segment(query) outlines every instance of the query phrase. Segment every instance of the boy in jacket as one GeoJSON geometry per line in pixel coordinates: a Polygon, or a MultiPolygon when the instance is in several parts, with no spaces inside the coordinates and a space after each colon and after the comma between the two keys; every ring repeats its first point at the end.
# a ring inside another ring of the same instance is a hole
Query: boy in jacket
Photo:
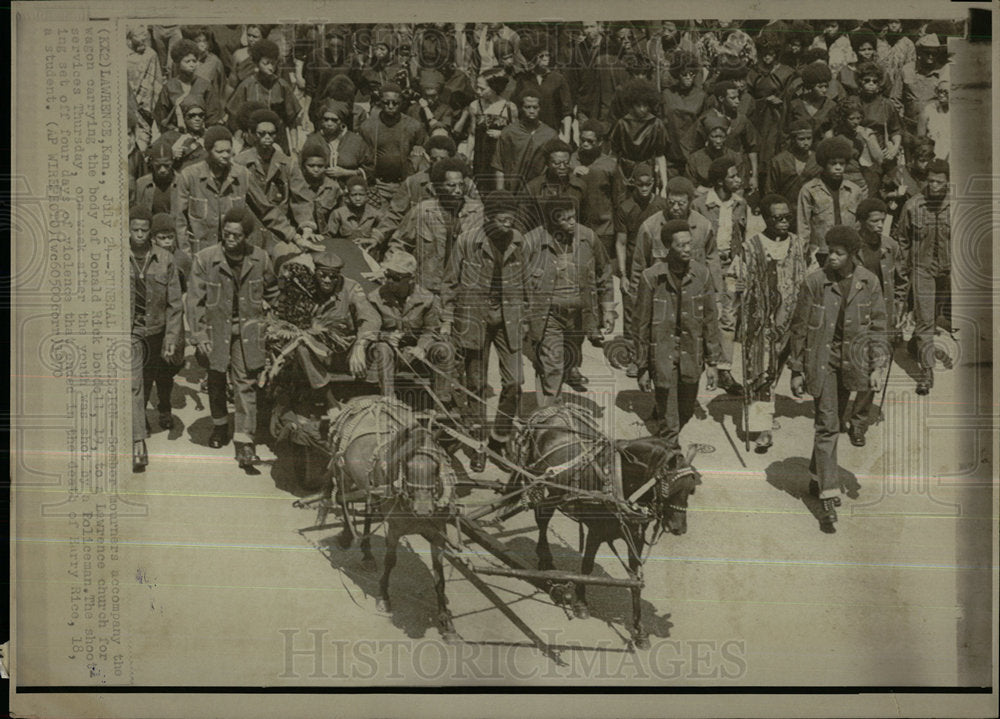
{"type": "Polygon", "coordinates": [[[879,279],[854,259],[862,242],[859,233],[851,227],[838,225],[831,228],[824,239],[829,254],[825,265],[807,276],[800,290],[790,329],[791,352],[789,361],[792,393],[799,398],[806,391],[814,397],[814,442],[810,468],[810,492],[821,501],[820,529],[827,533],[834,533],[841,491],[837,458],[837,444],[850,393],[880,390],[886,376],[887,360],[891,355],[886,345],[886,312],[879,279]]]}

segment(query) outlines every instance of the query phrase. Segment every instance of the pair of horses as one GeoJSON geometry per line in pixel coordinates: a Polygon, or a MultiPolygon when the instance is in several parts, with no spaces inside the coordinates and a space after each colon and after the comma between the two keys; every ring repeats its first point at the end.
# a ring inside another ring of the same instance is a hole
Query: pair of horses
{"type": "MultiPolygon", "coordinates": [[[[647,528],[651,522],[676,536],[685,533],[687,501],[698,480],[694,471],[674,468],[675,457],[658,437],[611,442],[584,410],[570,405],[557,405],[534,412],[515,439],[515,462],[546,481],[536,482],[515,471],[506,485],[511,502],[525,501],[533,508],[539,532],[536,548],[539,570],[554,569],[546,528],[557,509],[587,527],[581,574],[592,573],[600,545],[623,539],[628,551],[629,578],[639,578],[647,528]],[[616,472],[615,455],[620,456],[622,471],[616,472]]],[[[370,546],[372,522],[383,521],[386,528],[386,550],[377,601],[379,611],[390,611],[389,582],[401,536],[419,533],[430,543],[438,609],[438,626],[446,642],[457,638],[447,602],[442,557],[447,548],[446,523],[455,517],[455,474],[452,457],[442,448],[435,433],[421,424],[408,406],[388,397],[360,397],[348,402],[328,431],[331,471],[319,524],[323,523],[335,497],[345,525],[337,541],[346,550],[360,534],[363,567],[371,572],[377,567],[370,546]],[[354,528],[348,504],[364,500],[364,531],[354,528]]],[[[641,625],[640,587],[632,587],[632,639],[638,648],[648,647],[648,637],[641,625]]],[[[584,583],[577,583],[572,607],[577,617],[588,617],[584,583]]]]}

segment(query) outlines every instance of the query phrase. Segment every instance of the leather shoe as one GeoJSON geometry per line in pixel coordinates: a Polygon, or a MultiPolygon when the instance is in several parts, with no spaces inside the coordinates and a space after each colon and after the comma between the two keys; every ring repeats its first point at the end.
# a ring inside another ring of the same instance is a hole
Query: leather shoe
{"type": "Polygon", "coordinates": [[[822,500],[822,512],[820,516],[820,529],[825,533],[836,533],[835,524],[838,518],[837,513],[835,508],[836,504],[834,498],[822,500]]]}
{"type": "Polygon", "coordinates": [[[571,369],[566,375],[565,381],[574,391],[581,392],[587,391],[587,387],[588,379],[582,375],[578,369],[571,369]]]}
{"type": "Polygon", "coordinates": [[[217,449],[222,447],[229,443],[228,427],[224,425],[215,425],[209,439],[209,446],[212,448],[217,449]]]}
{"type": "MultiPolygon", "coordinates": [[[[809,492],[811,496],[818,498],[820,493],[818,483],[816,480],[810,480],[809,487],[809,492]]],[[[840,497],[835,496],[826,500],[821,500],[824,502],[832,502],[835,507],[841,506],[842,502],[840,497]]]]}
{"type": "Polygon", "coordinates": [[[741,384],[736,381],[732,376],[730,370],[718,370],[717,386],[729,394],[739,396],[743,394],[744,390],[741,384]]]}
{"type": "Polygon", "coordinates": [[[576,391],[579,392],[587,392],[587,383],[590,381],[579,372],[581,371],[575,368],[566,373],[566,383],[576,391]]]}
{"type": "Polygon", "coordinates": [[[173,429],[173,418],[171,410],[161,410],[158,414],[158,422],[161,429],[168,430],[173,429]]]}
{"type": "Polygon", "coordinates": [[[470,471],[473,473],[480,473],[484,471],[486,466],[486,453],[483,451],[479,451],[474,454],[470,464],[470,471]]]}
{"type": "Polygon", "coordinates": [[[243,470],[252,469],[254,464],[255,456],[254,448],[253,444],[236,442],[235,447],[235,453],[238,464],[243,470]]]}
{"type": "Polygon", "coordinates": [[[136,440],[133,444],[133,472],[143,472],[148,464],[148,455],[146,445],[144,440],[136,440]]]}
{"type": "Polygon", "coordinates": [[[759,454],[765,454],[773,444],[772,432],[768,431],[764,431],[760,433],[755,441],[755,451],[759,454]]]}
{"type": "Polygon", "coordinates": [[[931,388],[930,383],[925,380],[917,382],[916,389],[916,394],[923,396],[929,395],[930,390],[931,388]]]}
{"type": "Polygon", "coordinates": [[[865,433],[864,429],[852,423],[849,432],[849,437],[852,445],[858,447],[862,447],[866,445],[865,433]]]}

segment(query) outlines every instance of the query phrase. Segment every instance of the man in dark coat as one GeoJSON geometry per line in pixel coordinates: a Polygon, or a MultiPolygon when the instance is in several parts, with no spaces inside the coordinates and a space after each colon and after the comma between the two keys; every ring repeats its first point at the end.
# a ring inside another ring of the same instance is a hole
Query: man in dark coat
{"type": "Polygon", "coordinates": [[[591,230],[577,222],[577,209],[572,198],[551,199],[546,205],[545,226],[532,231],[527,237],[538,259],[538,272],[531,275],[530,290],[532,296],[529,335],[534,348],[534,364],[539,392],[537,393],[539,406],[547,406],[561,396],[564,382],[577,391],[586,391],[586,382],[579,370],[584,337],[596,338],[612,331],[615,318],[610,264],[604,253],[603,246],[591,230]]]}
{"type": "Polygon", "coordinates": [[[182,330],[182,304],[179,277],[171,253],[151,243],[150,233],[152,217],[146,207],[132,206],[129,215],[129,226],[131,309],[133,471],[141,472],[149,462],[145,442],[149,432],[145,414],[145,410],[154,380],[162,378],[168,370],[166,361],[174,355],[182,330]]]}
{"type": "MultiPolygon", "coordinates": [[[[451,337],[464,356],[466,380],[469,391],[479,398],[484,398],[491,347],[496,347],[500,366],[501,388],[496,417],[490,434],[490,445],[501,452],[512,434],[514,417],[518,415],[523,381],[521,354],[523,327],[529,305],[528,276],[536,267],[530,246],[515,228],[517,201],[509,192],[497,191],[485,197],[485,222],[459,235],[449,259],[442,295],[443,312],[442,335],[451,337]]],[[[474,432],[485,442],[487,435],[485,400],[472,402],[474,432]]],[[[479,452],[473,459],[470,470],[478,473],[485,468],[486,452],[479,452]]]]}
{"type": "Polygon", "coordinates": [[[437,334],[441,323],[441,307],[439,298],[416,282],[417,260],[409,252],[397,251],[388,256],[381,266],[384,278],[380,286],[369,292],[368,299],[381,317],[379,340],[374,346],[374,363],[383,395],[394,396],[396,372],[401,368],[405,371],[426,371],[425,366],[431,366],[431,384],[439,399],[446,404],[451,404],[449,374],[454,353],[441,344],[437,334]]]}
{"type": "MultiPolygon", "coordinates": [[[[645,163],[641,163],[635,166],[630,181],[630,189],[627,197],[616,207],[614,221],[616,236],[616,255],[618,274],[621,279],[621,295],[623,311],[623,335],[627,338],[632,338],[634,333],[632,327],[636,286],[632,278],[632,268],[638,230],[645,220],[655,214],[663,212],[666,208],[666,200],[654,192],[654,174],[651,166],[645,163]]],[[[633,359],[626,368],[626,375],[631,378],[638,377],[638,368],[633,359]]]]}
{"type": "MultiPolygon", "coordinates": [[[[719,252],[711,222],[692,208],[692,201],[696,191],[691,181],[684,177],[677,176],[670,179],[667,185],[667,210],[652,214],[638,229],[632,264],[632,281],[633,291],[638,291],[643,271],[666,258],[669,249],[662,240],[662,228],[668,220],[681,219],[687,222],[691,238],[691,255],[693,260],[706,266],[712,279],[713,287],[719,292],[724,286],[719,252]]],[[[718,373],[718,387],[737,396],[742,393],[742,388],[729,371],[720,369],[718,373]]]]}
{"type": "Polygon", "coordinates": [[[543,213],[542,206],[546,200],[555,197],[572,197],[580,207],[587,193],[586,182],[582,177],[571,172],[571,146],[555,137],[541,149],[545,160],[545,170],[526,184],[527,198],[521,198],[521,229],[527,231],[543,226],[543,213]]]}
{"type": "Polygon", "coordinates": [[[798,398],[806,391],[814,397],[815,431],[810,470],[810,492],[822,502],[821,530],[834,533],[841,490],[837,457],[837,444],[850,392],[879,391],[886,377],[886,360],[891,356],[886,339],[886,315],[881,286],[877,277],[854,260],[862,239],[854,228],[837,224],[826,233],[825,244],[829,253],[824,267],[809,274],[801,287],[790,329],[791,352],[788,364],[792,372],[791,390],[798,398]]]}
{"type": "Polygon", "coordinates": [[[922,192],[910,199],[904,207],[900,218],[898,239],[904,256],[902,267],[912,289],[915,326],[911,348],[917,355],[922,372],[915,391],[922,396],[928,394],[933,385],[933,370],[935,362],[934,337],[938,325],[951,332],[951,210],[948,192],[950,169],[946,160],[933,160],[928,167],[927,183],[922,192]]]}
{"type": "Polygon", "coordinates": [[[679,433],[693,414],[701,374],[706,373],[706,390],[714,390],[717,379],[716,366],[721,357],[721,349],[713,280],[706,266],[692,259],[691,231],[687,220],[673,219],[663,224],[660,238],[667,251],[664,261],[659,261],[641,272],[634,313],[639,388],[644,391],[655,389],[656,411],[661,423],[658,434],[665,438],[676,462],[681,456],[679,433]]]}
{"type": "MultiPolygon", "coordinates": [[[[251,131],[257,135],[256,143],[234,157],[234,163],[246,168],[249,176],[248,205],[266,231],[265,247],[274,261],[281,255],[299,251],[299,236],[292,222],[293,213],[291,207],[292,198],[300,199],[305,181],[300,171],[289,156],[282,151],[276,141],[281,121],[275,113],[265,108],[254,112],[250,118],[251,131]]],[[[307,240],[307,249],[315,249],[312,242],[307,240]]]]}
{"type": "Polygon", "coordinates": [[[134,204],[143,206],[153,214],[172,212],[172,202],[176,180],[173,155],[171,145],[162,136],[151,144],[147,152],[150,169],[150,173],[139,178],[136,183],[135,200],[134,204]]]}
{"type": "Polygon", "coordinates": [[[428,178],[433,189],[431,196],[422,200],[409,211],[390,246],[390,252],[401,249],[411,253],[417,260],[416,282],[436,295],[441,295],[448,260],[458,237],[481,226],[483,221],[483,207],[481,201],[468,197],[469,171],[465,162],[456,156],[437,161],[429,172],[428,178]]]}
{"type": "Polygon", "coordinates": [[[603,245],[606,255],[610,258],[615,256],[615,234],[614,215],[615,209],[625,199],[624,181],[616,159],[601,150],[606,134],[605,124],[595,120],[588,120],[580,125],[580,147],[570,158],[572,173],[584,180],[585,190],[579,210],[579,221],[594,232],[603,245]]]}
{"type": "MultiPolygon", "coordinates": [[[[785,149],[777,154],[767,163],[764,184],[765,194],[779,194],[785,197],[790,207],[796,208],[801,187],[808,181],[820,173],[813,150],[813,130],[808,120],[802,118],[792,123],[788,129],[788,142],[785,149]]],[[[795,215],[793,215],[790,230],[796,231],[795,215]]]]}
{"type": "MultiPolygon", "coordinates": [[[[882,200],[875,198],[868,198],[859,203],[856,214],[861,239],[856,259],[859,264],[867,269],[878,278],[886,310],[888,339],[894,342],[897,332],[898,308],[905,303],[904,288],[897,284],[896,277],[900,256],[898,243],[883,230],[888,208],[882,200]]],[[[865,446],[865,431],[871,421],[870,414],[875,398],[875,391],[857,392],[849,425],[849,436],[853,446],[865,446]]]]}
{"type": "Polygon", "coordinates": [[[221,242],[198,252],[193,263],[187,301],[188,319],[192,342],[201,360],[208,364],[208,389],[213,428],[209,443],[212,448],[223,447],[229,440],[226,384],[228,372],[232,379],[235,403],[235,431],[233,437],[239,466],[250,473],[254,472],[254,436],[257,418],[257,375],[265,365],[264,319],[267,306],[277,300],[278,288],[271,260],[263,249],[249,245],[248,238],[254,227],[253,214],[246,208],[237,207],[230,210],[223,217],[221,242]]]}
{"type": "Polygon", "coordinates": [[[374,367],[370,367],[367,358],[369,345],[376,340],[381,324],[379,313],[371,304],[361,283],[343,275],[345,261],[335,252],[325,251],[312,256],[316,279],[316,304],[312,324],[314,329],[331,341],[320,357],[304,346],[299,348],[300,361],[311,386],[316,389],[326,388],[327,399],[330,407],[336,407],[340,402],[333,394],[330,382],[336,374],[347,374],[373,382],[378,380],[374,367]]]}
{"type": "MultiPolygon", "coordinates": [[[[226,128],[219,126],[209,127],[205,134],[205,148],[208,153],[207,159],[184,169],[177,175],[171,207],[177,223],[177,239],[181,248],[193,255],[201,250],[218,245],[222,229],[222,220],[229,209],[247,207],[250,182],[248,170],[244,166],[232,163],[232,135],[226,128]]],[[[259,244],[259,233],[255,230],[251,240],[251,244],[259,244]]]]}

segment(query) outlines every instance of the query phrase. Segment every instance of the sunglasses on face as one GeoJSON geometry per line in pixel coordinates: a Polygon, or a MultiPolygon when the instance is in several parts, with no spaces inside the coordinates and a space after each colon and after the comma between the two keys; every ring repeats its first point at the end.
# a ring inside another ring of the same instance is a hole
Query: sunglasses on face
{"type": "Polygon", "coordinates": [[[192,111],[187,113],[187,117],[192,118],[201,118],[205,117],[205,113],[198,111],[192,111]]]}
{"type": "Polygon", "coordinates": [[[772,221],[776,223],[781,222],[790,222],[791,218],[791,214],[778,214],[771,217],[772,221]]]}

